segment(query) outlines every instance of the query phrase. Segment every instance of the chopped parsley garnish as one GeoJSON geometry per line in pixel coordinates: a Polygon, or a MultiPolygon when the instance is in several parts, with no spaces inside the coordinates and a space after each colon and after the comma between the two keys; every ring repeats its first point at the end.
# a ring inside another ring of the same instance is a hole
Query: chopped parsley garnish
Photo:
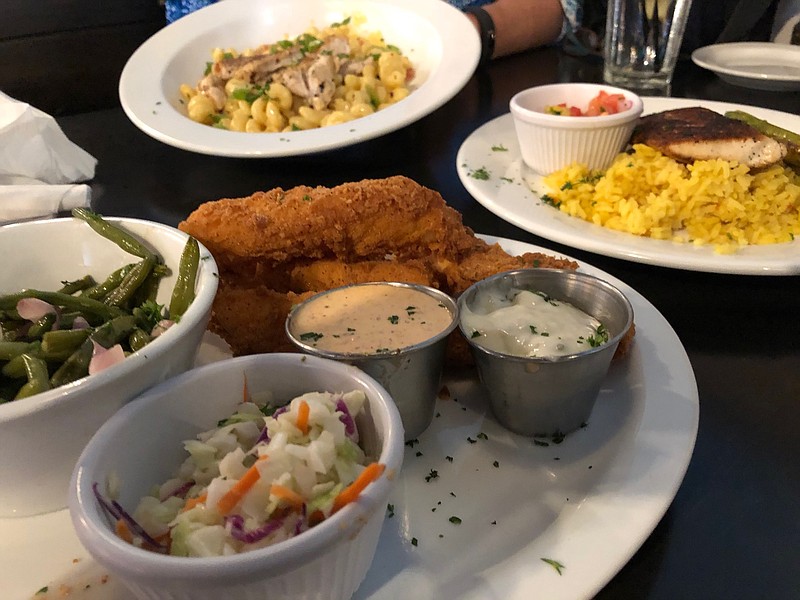
{"type": "Polygon", "coordinates": [[[340,27],[349,24],[352,18],[348,16],[340,22],[336,22],[331,24],[331,27],[340,27]]]}
{"type": "Polygon", "coordinates": [[[467,437],[467,441],[471,444],[473,444],[477,443],[477,440],[473,438],[469,437],[467,437]]]}
{"type": "Polygon", "coordinates": [[[302,198],[303,201],[311,201],[311,196],[307,194],[304,194],[302,198]]]}
{"type": "Polygon", "coordinates": [[[493,460],[493,465],[495,468],[499,468],[499,461],[495,460],[494,462],[493,460]]]}
{"type": "Polygon", "coordinates": [[[300,341],[311,341],[315,342],[325,336],[321,333],[315,332],[305,332],[300,334],[300,341]]]}
{"type": "Polygon", "coordinates": [[[238,100],[243,100],[249,104],[251,104],[261,97],[267,95],[270,87],[270,83],[267,83],[262,86],[246,87],[239,88],[233,91],[231,97],[238,100]]]}
{"type": "Polygon", "coordinates": [[[547,205],[551,206],[555,208],[559,208],[561,202],[556,200],[551,196],[547,194],[543,194],[540,198],[542,202],[547,205]]]}
{"type": "Polygon", "coordinates": [[[608,342],[609,337],[609,333],[606,327],[602,323],[595,329],[595,333],[587,338],[585,339],[591,347],[597,347],[602,345],[608,342]]]}
{"type": "Polygon", "coordinates": [[[365,84],[364,89],[366,92],[369,99],[370,104],[374,109],[378,109],[380,104],[380,100],[377,94],[372,86],[366,85],[365,84]]]}
{"type": "Polygon", "coordinates": [[[391,518],[394,517],[394,505],[390,503],[388,504],[387,505],[387,518],[391,518]]]}
{"type": "Polygon", "coordinates": [[[562,571],[565,567],[563,564],[555,560],[547,558],[541,558],[541,560],[550,565],[554,568],[559,575],[562,575],[562,571]]]}
{"type": "Polygon", "coordinates": [[[445,458],[447,461],[452,463],[454,459],[453,457],[448,455],[445,458]]]}
{"type": "Polygon", "coordinates": [[[570,190],[573,188],[573,184],[571,181],[567,181],[560,187],[561,191],[570,190]]]}
{"type": "Polygon", "coordinates": [[[488,171],[487,171],[485,167],[481,167],[481,168],[470,171],[469,176],[475,179],[480,180],[490,180],[490,175],[488,171]]]}
{"type": "Polygon", "coordinates": [[[454,523],[452,524],[458,525],[462,523],[462,519],[456,516],[452,516],[449,518],[449,522],[454,523]]]}
{"type": "Polygon", "coordinates": [[[45,586],[41,588],[36,592],[37,596],[39,594],[43,594],[48,592],[48,586],[45,586]]]}
{"type": "Polygon", "coordinates": [[[417,545],[418,547],[418,540],[416,537],[412,537],[411,540],[411,544],[416,547],[417,545]]]}
{"type": "Polygon", "coordinates": [[[529,325],[530,330],[533,335],[534,333],[534,335],[538,333],[536,326],[532,325],[529,325]]]}
{"type": "Polygon", "coordinates": [[[388,317],[389,322],[392,324],[398,324],[399,320],[399,317],[396,315],[392,315],[388,317]]]}
{"type": "Polygon", "coordinates": [[[492,151],[499,152],[507,152],[508,148],[501,144],[497,145],[494,145],[491,147],[492,151]]]}
{"type": "Polygon", "coordinates": [[[434,469],[431,469],[428,475],[425,476],[425,482],[429,482],[434,479],[438,478],[438,471],[434,469]]]}
{"type": "Polygon", "coordinates": [[[485,440],[488,440],[488,436],[485,433],[481,432],[477,434],[477,438],[485,440]]]}
{"type": "Polygon", "coordinates": [[[471,339],[472,338],[480,337],[482,335],[480,331],[476,330],[475,329],[471,335],[471,339]]]}

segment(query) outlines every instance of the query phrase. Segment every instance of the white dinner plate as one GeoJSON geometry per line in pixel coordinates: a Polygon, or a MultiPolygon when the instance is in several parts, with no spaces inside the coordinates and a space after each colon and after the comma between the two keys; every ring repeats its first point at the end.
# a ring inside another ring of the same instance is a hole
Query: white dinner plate
{"type": "MultiPolygon", "coordinates": [[[[462,183],[473,197],[495,215],[527,231],[556,242],[599,254],[636,262],[695,271],[755,275],[791,275],[800,273],[800,240],[780,244],[749,246],[729,255],[717,254],[712,247],[654,239],[609,229],[566,214],[542,202],[540,196],[546,192],[541,177],[523,163],[511,116],[507,113],[483,125],[467,137],[457,153],[456,168],[462,183]]],[[[644,99],[644,114],[691,106],[702,106],[721,113],[731,110],[743,110],[784,128],[800,132],[800,116],[756,107],[701,100],[648,97],[644,99]]]]}
{"type": "Polygon", "coordinates": [[[720,78],[729,83],[740,86],[763,90],[780,91],[800,90],[800,46],[770,42],[734,42],[707,46],[695,50],[692,54],[692,61],[699,66],[715,72],[720,78]]]}
{"type": "MultiPolygon", "coordinates": [[[[664,317],[638,292],[601,270],[583,263],[580,269],[617,285],[631,301],[636,317],[636,336],[628,354],[613,364],[588,424],[559,443],[522,437],[505,431],[491,415],[473,374],[448,374],[444,380],[451,398],[438,400],[433,425],[413,443],[407,443],[403,469],[392,494],[374,563],[354,598],[358,600],[527,600],[538,597],[556,600],[590,598],[608,582],[632,556],[656,526],[674,498],[689,463],[697,436],[699,404],[694,374],[682,344],[664,317]]],[[[70,588],[82,600],[131,600],[132,596],[92,560],[79,544],[66,511],[20,519],[0,519],[0,562],[3,566],[3,600],[29,600],[40,588],[49,588],[35,600],[60,598],[58,589],[70,588]]],[[[208,338],[201,349],[199,365],[226,357],[228,352],[208,338]]],[[[546,250],[516,241],[489,238],[513,254],[546,250]]]]}
{"type": "Polygon", "coordinates": [[[211,5],[179,19],[155,34],[133,53],[122,71],[119,88],[122,107],[133,123],[152,137],[179,148],[205,154],[238,157],[274,157],[313,153],[358,143],[398,129],[432,112],[453,97],[467,82],[476,68],[480,54],[480,43],[474,27],[462,12],[444,2],[425,0],[230,0],[211,5]],[[200,79],[215,47],[241,50],[298,36],[312,26],[323,27],[357,14],[367,17],[362,31],[382,33],[387,44],[395,45],[410,59],[416,75],[410,83],[413,91],[407,98],[377,113],[342,124],[314,130],[261,134],[233,132],[196,123],[187,117],[185,105],[180,101],[179,86],[185,83],[193,87],[200,79]]]}

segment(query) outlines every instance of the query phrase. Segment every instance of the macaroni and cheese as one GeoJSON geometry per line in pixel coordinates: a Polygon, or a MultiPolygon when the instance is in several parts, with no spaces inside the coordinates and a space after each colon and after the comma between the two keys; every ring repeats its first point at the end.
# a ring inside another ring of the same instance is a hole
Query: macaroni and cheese
{"type": "Polygon", "coordinates": [[[296,131],[339,124],[374,113],[407,97],[411,91],[409,83],[413,77],[413,68],[408,58],[396,47],[386,43],[379,32],[362,33],[359,28],[364,18],[349,17],[322,29],[311,28],[294,39],[288,39],[239,52],[233,49],[214,49],[203,77],[194,88],[185,83],[179,89],[187,108],[187,115],[196,122],[233,131],[258,133],[296,131]]]}

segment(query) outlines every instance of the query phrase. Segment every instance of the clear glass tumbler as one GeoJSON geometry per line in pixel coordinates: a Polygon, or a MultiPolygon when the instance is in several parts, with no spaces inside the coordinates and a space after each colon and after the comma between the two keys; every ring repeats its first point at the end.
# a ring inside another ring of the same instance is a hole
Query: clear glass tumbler
{"type": "Polygon", "coordinates": [[[604,79],[607,83],[623,87],[645,90],[665,90],[670,86],[678,56],[692,0],[609,0],[608,5],[604,52],[604,79]]]}

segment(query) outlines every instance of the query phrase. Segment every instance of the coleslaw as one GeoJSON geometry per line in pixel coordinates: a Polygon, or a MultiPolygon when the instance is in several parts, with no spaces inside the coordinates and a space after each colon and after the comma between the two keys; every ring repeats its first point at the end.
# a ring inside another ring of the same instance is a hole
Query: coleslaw
{"type": "Polygon", "coordinates": [[[362,390],[344,393],[310,392],[295,398],[285,405],[276,409],[268,403],[248,398],[238,406],[234,414],[183,444],[188,455],[173,477],[153,489],[151,494],[142,498],[132,514],[127,513],[115,500],[106,498],[94,487],[98,500],[116,521],[116,532],[122,539],[145,549],[172,555],[201,557],[230,555],[262,548],[296,536],[323,521],[357,497],[368,484],[383,475],[383,465],[370,461],[360,446],[355,418],[363,409],[366,397],[362,390]]]}

